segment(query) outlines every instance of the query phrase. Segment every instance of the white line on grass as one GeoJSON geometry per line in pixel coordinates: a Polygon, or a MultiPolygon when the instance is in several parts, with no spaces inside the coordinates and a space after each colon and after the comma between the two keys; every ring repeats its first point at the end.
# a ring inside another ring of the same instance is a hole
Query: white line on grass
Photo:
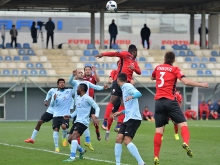
{"type": "MultiPolygon", "coordinates": [[[[69,156],[69,154],[62,153],[58,153],[53,151],[42,149],[29,147],[14,145],[9,144],[5,143],[0,143],[0,145],[8,146],[13,147],[25,149],[34,150],[46,152],[56,154],[62,155],[69,156]]],[[[86,159],[99,162],[103,162],[113,164],[115,164],[115,162],[111,161],[98,159],[86,157],[83,157],[86,159]]],[[[123,165],[129,165],[127,164],[120,164],[123,165]]]]}

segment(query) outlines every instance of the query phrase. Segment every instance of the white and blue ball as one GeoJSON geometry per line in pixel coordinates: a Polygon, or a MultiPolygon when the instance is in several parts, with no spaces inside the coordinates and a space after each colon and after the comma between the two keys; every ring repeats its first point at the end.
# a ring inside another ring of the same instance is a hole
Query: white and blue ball
{"type": "Polygon", "coordinates": [[[106,7],[108,11],[116,11],[117,9],[117,3],[115,1],[111,0],[107,2],[106,7]]]}

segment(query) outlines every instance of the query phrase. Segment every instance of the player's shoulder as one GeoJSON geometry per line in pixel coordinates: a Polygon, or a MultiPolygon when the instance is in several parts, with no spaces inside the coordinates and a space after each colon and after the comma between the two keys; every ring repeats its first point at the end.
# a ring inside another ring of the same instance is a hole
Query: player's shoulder
{"type": "Polygon", "coordinates": [[[58,90],[58,88],[51,88],[49,91],[53,92],[58,90]]]}
{"type": "Polygon", "coordinates": [[[130,88],[134,88],[134,86],[130,83],[125,83],[124,85],[123,83],[123,88],[130,89],[130,88]]]}

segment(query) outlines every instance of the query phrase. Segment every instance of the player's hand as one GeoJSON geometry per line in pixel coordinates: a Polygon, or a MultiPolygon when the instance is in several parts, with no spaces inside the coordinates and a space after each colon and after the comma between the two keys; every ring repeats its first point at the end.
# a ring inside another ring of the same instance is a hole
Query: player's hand
{"type": "Polygon", "coordinates": [[[125,101],[125,102],[130,100],[133,99],[133,96],[128,96],[125,101]]]}
{"type": "Polygon", "coordinates": [[[63,116],[64,120],[69,120],[67,119],[72,118],[68,115],[64,115],[66,116],[63,116]]]}
{"type": "Polygon", "coordinates": [[[208,88],[209,86],[209,84],[207,83],[201,83],[202,87],[204,88],[208,88]]]}
{"type": "Polygon", "coordinates": [[[94,66],[92,66],[92,71],[95,72],[96,71],[96,67],[94,66]]]}
{"type": "Polygon", "coordinates": [[[94,57],[98,58],[98,59],[103,57],[103,55],[101,54],[97,54],[99,55],[95,55],[94,57]]]}
{"type": "Polygon", "coordinates": [[[99,121],[97,117],[94,117],[93,120],[93,124],[94,122],[95,126],[99,126],[99,121]]]}
{"type": "Polygon", "coordinates": [[[109,87],[106,83],[103,87],[103,89],[108,89],[109,87]]]}
{"type": "Polygon", "coordinates": [[[77,69],[73,70],[73,72],[74,77],[77,73],[77,69]]]}
{"type": "Polygon", "coordinates": [[[115,112],[112,116],[113,118],[117,118],[116,117],[121,115],[122,114],[122,110],[121,112],[115,112]]]}
{"type": "Polygon", "coordinates": [[[46,106],[50,105],[49,104],[48,101],[45,101],[44,104],[46,106]]]}
{"type": "Polygon", "coordinates": [[[57,94],[54,95],[54,100],[56,100],[57,96],[57,94]]]}
{"type": "Polygon", "coordinates": [[[129,65],[128,68],[131,68],[129,69],[134,70],[135,69],[134,65],[129,65]]]}

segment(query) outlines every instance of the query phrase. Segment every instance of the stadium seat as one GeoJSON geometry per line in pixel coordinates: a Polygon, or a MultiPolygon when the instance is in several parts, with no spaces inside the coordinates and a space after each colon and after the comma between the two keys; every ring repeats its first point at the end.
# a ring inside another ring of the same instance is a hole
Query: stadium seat
{"type": "Polygon", "coordinates": [[[219,56],[218,52],[216,51],[211,51],[211,55],[214,56],[219,56]]]}
{"type": "Polygon", "coordinates": [[[200,58],[198,57],[194,57],[193,60],[193,62],[200,62],[200,58]]]}
{"type": "Polygon", "coordinates": [[[30,50],[27,50],[27,55],[35,55],[34,51],[32,49],[28,49],[30,50]]]}
{"type": "Polygon", "coordinates": [[[28,75],[28,70],[22,70],[21,73],[21,75],[28,75]]]}
{"type": "Polygon", "coordinates": [[[211,69],[215,69],[215,65],[212,63],[208,63],[207,66],[207,68],[211,69]]]}
{"type": "Polygon", "coordinates": [[[85,63],[84,65],[85,67],[88,66],[92,67],[92,64],[90,63],[85,63]]]}
{"type": "Polygon", "coordinates": [[[100,69],[100,64],[98,63],[94,63],[94,66],[98,69],[100,69]]]}
{"type": "Polygon", "coordinates": [[[90,50],[84,50],[83,55],[86,56],[91,56],[91,54],[90,50]]]}
{"type": "Polygon", "coordinates": [[[38,75],[38,73],[35,69],[31,69],[33,70],[30,70],[30,75],[38,75]]]}
{"type": "Polygon", "coordinates": [[[198,68],[198,65],[196,63],[192,63],[191,66],[191,68],[198,68]]]}
{"type": "Polygon", "coordinates": [[[140,57],[139,60],[139,62],[146,62],[146,58],[144,57],[140,57]]]}
{"type": "Polygon", "coordinates": [[[1,50],[1,55],[4,56],[8,56],[9,54],[8,50],[6,49],[1,49],[0,52],[1,50]]]}
{"type": "Polygon", "coordinates": [[[17,47],[15,47],[21,49],[22,47],[20,43],[17,43],[17,47]]]}
{"type": "Polygon", "coordinates": [[[9,49],[9,54],[12,56],[17,56],[18,54],[16,49],[9,49]]]}
{"type": "Polygon", "coordinates": [[[96,58],[94,57],[89,57],[88,61],[96,61],[96,58]]]}
{"type": "Polygon", "coordinates": [[[217,62],[215,57],[210,57],[209,60],[211,62],[217,62]]]}
{"type": "Polygon", "coordinates": [[[43,68],[43,67],[42,63],[36,63],[35,66],[35,68],[43,68]]]}
{"type": "Polygon", "coordinates": [[[189,50],[187,52],[187,56],[194,56],[196,55],[192,52],[194,51],[189,50]]]}
{"type": "Polygon", "coordinates": [[[30,58],[27,56],[23,56],[22,59],[22,61],[30,61],[30,58]]]}
{"type": "Polygon", "coordinates": [[[46,70],[42,69],[39,71],[39,75],[46,75],[47,74],[46,70]]]}
{"type": "Polygon", "coordinates": [[[202,70],[197,70],[197,75],[204,75],[204,74],[202,70]]]}
{"type": "Polygon", "coordinates": [[[149,52],[146,50],[142,50],[141,53],[143,56],[149,56],[149,52]]]}
{"type": "Polygon", "coordinates": [[[180,50],[181,49],[179,45],[175,44],[171,47],[175,50],[180,50]]]}
{"type": "Polygon", "coordinates": [[[80,61],[84,62],[87,61],[87,57],[83,56],[81,58],[80,56],[80,61]]]}
{"type": "Polygon", "coordinates": [[[192,62],[192,59],[190,57],[186,57],[185,60],[185,62],[192,62]]]}
{"type": "Polygon", "coordinates": [[[1,55],[0,57],[0,61],[3,61],[3,57],[1,55]]]}
{"type": "Polygon", "coordinates": [[[28,44],[30,43],[24,43],[23,45],[23,49],[31,49],[30,45],[28,44]]]}
{"type": "Polygon", "coordinates": [[[165,50],[165,46],[163,44],[161,47],[161,50],[165,50]]]}
{"type": "Polygon", "coordinates": [[[35,50],[35,53],[38,55],[43,56],[44,55],[43,50],[35,50]]]}
{"type": "Polygon", "coordinates": [[[179,56],[178,51],[174,50],[173,53],[176,55],[174,56],[179,56]]]}
{"type": "Polygon", "coordinates": [[[145,64],[145,69],[152,69],[152,64],[148,63],[145,64]]]}
{"type": "Polygon", "coordinates": [[[66,50],[66,53],[65,54],[69,56],[73,56],[74,55],[74,51],[72,50],[66,50]]]}
{"type": "Polygon", "coordinates": [[[8,69],[4,69],[3,71],[3,75],[10,75],[10,71],[8,69]]]}
{"type": "Polygon", "coordinates": [[[11,43],[6,43],[6,46],[4,47],[9,48],[14,48],[12,47],[11,47],[11,43]]]}
{"type": "Polygon", "coordinates": [[[111,47],[112,45],[112,49],[120,49],[120,47],[116,44],[112,44],[111,47]]]}
{"type": "Polygon", "coordinates": [[[110,68],[115,69],[117,68],[117,64],[115,63],[111,63],[110,68]]]}
{"type": "Polygon", "coordinates": [[[19,49],[18,54],[21,55],[27,55],[24,49],[19,49]]]}
{"type": "Polygon", "coordinates": [[[87,49],[96,49],[94,45],[92,44],[87,44],[87,49]]]}
{"type": "Polygon", "coordinates": [[[20,56],[14,56],[13,60],[16,61],[21,61],[21,60],[20,56]]]}
{"type": "Polygon", "coordinates": [[[144,76],[149,76],[151,74],[147,71],[149,70],[142,70],[142,71],[141,75],[144,76]]]}
{"type": "Polygon", "coordinates": [[[33,43],[32,45],[32,49],[39,49],[39,47],[37,43],[33,43]]]}
{"type": "Polygon", "coordinates": [[[207,68],[205,64],[203,63],[202,62],[199,66],[199,68],[207,68]]]}
{"type": "Polygon", "coordinates": [[[187,45],[184,44],[179,47],[183,50],[188,50],[188,49],[187,45]]]}
{"type": "Polygon", "coordinates": [[[26,66],[26,68],[34,68],[34,64],[32,63],[27,63],[26,66]]]}
{"type": "Polygon", "coordinates": [[[104,70],[98,70],[98,75],[102,75],[100,76],[104,75],[105,75],[105,74],[104,70]]]}
{"type": "Polygon", "coordinates": [[[98,53],[99,55],[99,51],[97,50],[93,50],[92,53],[93,56],[97,55],[98,53]]]}
{"type": "Polygon", "coordinates": [[[208,62],[208,58],[206,57],[202,57],[201,62],[208,62]]]}
{"type": "Polygon", "coordinates": [[[12,60],[11,56],[5,56],[5,61],[12,61],[12,60]]]}
{"type": "Polygon", "coordinates": [[[109,68],[109,64],[107,63],[103,63],[102,66],[102,68],[107,68],[105,69],[109,68]]]}
{"type": "Polygon", "coordinates": [[[181,50],[179,52],[179,56],[186,56],[186,55],[185,51],[181,50]]]}
{"type": "Polygon", "coordinates": [[[212,76],[213,75],[211,70],[206,70],[205,73],[205,75],[212,76]]]}
{"type": "Polygon", "coordinates": [[[13,69],[15,70],[12,70],[12,75],[18,75],[19,71],[17,69],[13,69]]]}
{"type": "Polygon", "coordinates": [[[4,45],[0,44],[0,48],[3,48],[3,46],[4,45]]]}

